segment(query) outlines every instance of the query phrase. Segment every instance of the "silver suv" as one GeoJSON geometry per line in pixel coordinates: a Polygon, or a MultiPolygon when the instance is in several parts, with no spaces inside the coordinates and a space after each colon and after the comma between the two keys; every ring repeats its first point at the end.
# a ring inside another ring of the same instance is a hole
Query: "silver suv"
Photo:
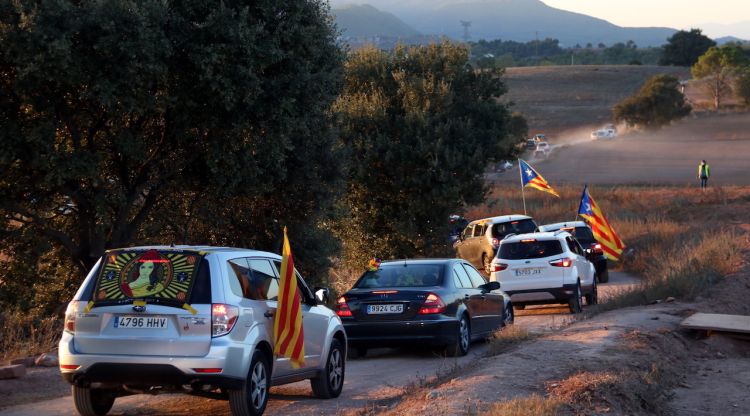
{"type": "Polygon", "coordinates": [[[270,386],[310,379],[314,395],[321,398],[336,398],[343,388],[347,339],[341,320],[334,312],[319,303],[327,296],[327,289],[319,289],[317,298],[296,271],[302,306],[305,362],[303,367],[295,370],[288,359],[273,356],[273,326],[277,303],[280,256],[268,252],[231,248],[184,246],[172,247],[154,246],[109,250],[90,272],[67,308],[63,335],[59,345],[60,369],[65,380],[71,383],[75,407],[81,415],[103,415],[110,411],[116,397],[131,394],[176,391],[203,396],[228,399],[233,415],[260,415],[265,411],[270,386]]]}

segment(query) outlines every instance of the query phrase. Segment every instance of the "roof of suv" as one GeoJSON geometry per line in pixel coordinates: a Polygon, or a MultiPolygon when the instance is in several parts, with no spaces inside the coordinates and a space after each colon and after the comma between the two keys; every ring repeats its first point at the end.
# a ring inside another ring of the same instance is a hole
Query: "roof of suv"
{"type": "Polygon", "coordinates": [[[530,233],[510,236],[502,240],[501,244],[508,243],[514,243],[519,241],[532,239],[537,240],[556,240],[561,237],[570,236],[569,232],[544,232],[530,233]]]}
{"type": "Polygon", "coordinates": [[[514,214],[509,215],[499,216],[475,220],[470,223],[470,225],[481,223],[488,223],[495,224],[528,219],[532,219],[532,217],[524,215],[514,214]]]}
{"type": "Polygon", "coordinates": [[[541,225],[538,227],[540,232],[555,231],[563,228],[582,227],[588,227],[584,221],[572,221],[570,222],[562,222],[550,224],[541,225]]]}

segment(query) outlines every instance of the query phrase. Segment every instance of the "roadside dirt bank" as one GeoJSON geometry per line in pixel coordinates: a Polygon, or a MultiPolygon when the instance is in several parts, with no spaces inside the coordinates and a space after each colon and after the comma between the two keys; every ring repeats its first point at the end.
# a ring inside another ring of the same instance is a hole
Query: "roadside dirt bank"
{"type": "Polygon", "coordinates": [[[750,314],[750,267],[746,266],[750,255],[746,252],[745,263],[740,272],[726,277],[702,297],[691,303],[674,302],[609,311],[575,323],[559,331],[522,344],[512,350],[497,356],[484,358],[477,366],[469,368],[436,387],[414,389],[405,393],[400,402],[371,409],[368,414],[406,415],[425,411],[440,414],[474,414],[490,411],[493,405],[536,395],[562,403],[556,413],[566,415],[617,414],[750,415],[750,398],[747,394],[747,387],[750,383],[750,342],[717,334],[701,339],[695,333],[679,330],[679,323],[694,312],[750,314]]]}

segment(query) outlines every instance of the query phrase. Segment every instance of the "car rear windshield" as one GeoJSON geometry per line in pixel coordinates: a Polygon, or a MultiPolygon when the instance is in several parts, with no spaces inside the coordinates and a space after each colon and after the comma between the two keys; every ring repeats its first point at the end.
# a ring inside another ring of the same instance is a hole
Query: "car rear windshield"
{"type": "Polygon", "coordinates": [[[497,257],[501,259],[512,260],[530,259],[543,258],[551,256],[558,255],[563,253],[562,246],[558,240],[527,240],[529,241],[511,242],[505,242],[501,244],[497,257]]]}
{"type": "Polygon", "coordinates": [[[521,220],[494,224],[492,228],[492,236],[495,238],[501,239],[510,234],[522,234],[531,233],[535,231],[537,227],[536,223],[531,219],[525,219],[521,220]]]}
{"type": "Polygon", "coordinates": [[[135,299],[146,299],[151,303],[174,305],[180,306],[190,302],[202,303],[206,301],[206,293],[210,294],[210,284],[208,276],[208,265],[201,253],[193,251],[148,249],[144,250],[123,249],[107,251],[102,260],[102,266],[96,279],[92,299],[97,305],[130,303],[135,299]]]}
{"type": "Polygon", "coordinates": [[[584,242],[593,242],[595,239],[591,229],[587,227],[576,227],[573,232],[573,234],[578,241],[583,243],[584,242]]]}
{"type": "Polygon", "coordinates": [[[368,271],[364,273],[354,286],[354,288],[361,289],[396,287],[421,287],[438,286],[442,284],[442,273],[444,266],[441,264],[417,264],[399,263],[401,264],[383,265],[376,271],[368,271]]]}

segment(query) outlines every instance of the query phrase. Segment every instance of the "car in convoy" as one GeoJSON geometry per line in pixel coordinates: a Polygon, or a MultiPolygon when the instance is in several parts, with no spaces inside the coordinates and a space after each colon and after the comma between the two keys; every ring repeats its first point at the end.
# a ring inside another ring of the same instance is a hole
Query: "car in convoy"
{"type": "Polygon", "coordinates": [[[458,259],[413,259],[382,262],[378,267],[367,270],[356,282],[353,287],[338,299],[335,310],[345,327],[352,356],[364,356],[369,348],[414,345],[445,348],[446,353],[451,356],[467,355],[472,341],[486,338],[500,328],[513,322],[513,308],[508,296],[499,290],[501,284],[486,281],[475,268],[465,261],[458,259]]]}
{"type": "Polygon", "coordinates": [[[536,146],[536,148],[534,152],[534,157],[537,158],[545,158],[550,155],[549,154],[551,150],[551,148],[548,142],[539,142],[536,146]]]}
{"type": "Polygon", "coordinates": [[[563,222],[551,224],[541,225],[538,230],[542,232],[552,232],[560,230],[566,231],[573,235],[584,249],[590,261],[594,264],[598,283],[605,283],[609,280],[607,259],[603,252],[601,244],[597,242],[590,227],[584,221],[575,221],[571,222],[563,222]]]}
{"type": "Polygon", "coordinates": [[[490,271],[490,265],[503,238],[510,234],[520,234],[533,232],[537,229],[537,225],[531,217],[523,215],[504,215],[476,220],[469,223],[460,235],[458,240],[454,245],[457,257],[466,260],[489,277],[490,271]]]}
{"type": "Polygon", "coordinates": [[[72,384],[72,395],[77,411],[83,415],[103,415],[108,413],[117,397],[139,393],[181,392],[206,397],[227,398],[233,415],[261,415],[265,409],[271,386],[310,379],[314,396],[321,398],[339,397],[344,381],[347,338],[341,319],[322,303],[327,290],[319,289],[317,298],[295,270],[299,290],[304,338],[304,366],[294,369],[289,359],[275,356],[273,330],[279,287],[280,255],[245,249],[200,246],[150,246],[110,250],[94,266],[67,307],[62,338],[59,343],[59,365],[63,378],[72,384]]]}
{"type": "Polygon", "coordinates": [[[597,130],[596,130],[592,132],[590,136],[592,140],[610,139],[614,139],[616,136],[616,130],[613,128],[605,128],[597,130]]]}
{"type": "Polygon", "coordinates": [[[570,233],[563,231],[525,234],[510,236],[502,240],[496,258],[492,261],[490,281],[499,281],[503,289],[511,298],[513,305],[521,309],[530,304],[568,304],[570,311],[575,314],[581,311],[584,297],[589,306],[598,303],[598,294],[594,266],[586,257],[584,250],[570,233]]]}

